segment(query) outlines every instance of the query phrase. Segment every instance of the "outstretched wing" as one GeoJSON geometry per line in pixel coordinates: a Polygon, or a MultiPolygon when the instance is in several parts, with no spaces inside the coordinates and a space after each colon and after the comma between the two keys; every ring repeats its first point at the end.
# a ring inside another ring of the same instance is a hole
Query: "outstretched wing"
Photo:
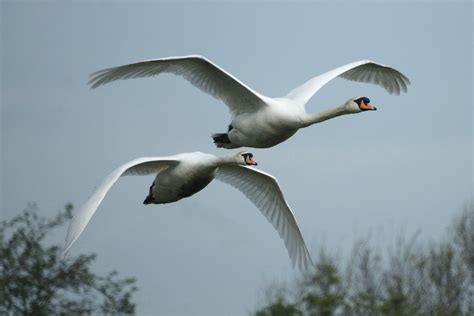
{"type": "Polygon", "coordinates": [[[107,193],[120,176],[129,175],[142,175],[155,174],[171,166],[178,164],[179,162],[169,157],[146,157],[133,160],[121,166],[107,176],[87,201],[81,207],[77,212],[72,219],[67,232],[65,249],[62,256],[65,258],[73,244],[78,239],[107,193]]]}
{"type": "Polygon", "coordinates": [[[272,176],[266,173],[253,168],[241,166],[223,166],[218,168],[216,174],[216,178],[224,182],[233,186],[243,193],[262,213],[278,232],[280,236],[283,240],[288,251],[292,264],[300,269],[304,269],[313,264],[311,258],[304,241],[296,220],[291,209],[285,199],[276,179],[272,176]]]}
{"type": "Polygon", "coordinates": [[[341,77],[349,80],[376,84],[383,87],[391,94],[400,94],[401,91],[406,92],[407,90],[407,86],[410,82],[407,77],[397,70],[391,67],[373,62],[369,60],[360,60],[334,69],[313,78],[301,85],[291,91],[286,97],[287,98],[305,103],[322,87],[327,83],[337,77],[341,77]]]}
{"type": "Polygon", "coordinates": [[[166,58],[142,61],[130,64],[102,70],[96,72],[92,74],[89,83],[93,89],[112,81],[124,79],[156,76],[162,73],[170,73],[181,76],[200,89],[216,98],[221,100],[229,107],[232,114],[237,115],[241,113],[257,111],[260,107],[265,105],[261,95],[251,89],[229,73],[224,70],[204,57],[200,56],[180,56],[166,58]]]}

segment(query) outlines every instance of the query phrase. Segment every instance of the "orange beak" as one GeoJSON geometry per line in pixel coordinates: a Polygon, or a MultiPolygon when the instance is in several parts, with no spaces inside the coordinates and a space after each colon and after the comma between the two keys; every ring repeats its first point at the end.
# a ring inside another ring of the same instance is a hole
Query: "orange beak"
{"type": "Polygon", "coordinates": [[[248,155],[245,157],[245,161],[247,165],[254,165],[254,166],[258,165],[256,161],[252,159],[254,158],[250,157],[250,155],[248,155]]]}
{"type": "Polygon", "coordinates": [[[361,104],[360,108],[364,110],[377,110],[377,108],[376,107],[369,103],[366,104],[363,100],[361,103],[361,104]]]}

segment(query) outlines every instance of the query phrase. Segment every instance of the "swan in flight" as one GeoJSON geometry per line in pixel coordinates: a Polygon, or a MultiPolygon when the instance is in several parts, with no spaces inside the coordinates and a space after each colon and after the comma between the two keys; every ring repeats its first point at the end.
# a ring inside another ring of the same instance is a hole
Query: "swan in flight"
{"type": "Polygon", "coordinates": [[[203,189],[215,178],[234,187],[243,193],[263,214],[279,233],[285,244],[293,265],[303,270],[311,265],[312,261],[293,213],[284,197],[281,189],[276,179],[272,176],[249,166],[257,165],[251,153],[241,152],[235,155],[221,157],[199,152],[194,152],[165,157],[146,157],[133,160],[119,167],[107,177],[75,215],[72,220],[68,229],[63,257],[66,258],[71,247],[81,234],[109,190],[119,177],[127,175],[142,175],[157,174],[143,203],[148,204],[162,204],[174,202],[192,195],[203,189]]]}
{"type": "Polygon", "coordinates": [[[164,73],[170,73],[181,76],[200,89],[214,97],[223,101],[229,108],[232,118],[227,133],[217,133],[212,135],[216,146],[228,149],[242,147],[266,148],[274,146],[284,141],[296,133],[299,129],[342,115],[376,110],[367,97],[355,97],[334,108],[315,113],[307,113],[305,109],[306,104],[315,93],[328,82],[337,77],[341,77],[350,80],[371,83],[379,85],[386,89],[389,93],[398,95],[402,91],[406,92],[409,79],[400,72],[394,68],[367,60],[356,61],[331,70],[313,78],[292,90],[286,96],[279,98],[273,98],[265,96],[251,89],[232,75],[206,58],[198,55],[190,55],[141,61],[134,63],[98,71],[92,74],[89,83],[93,89],[115,80],[154,76],[164,73]]]}

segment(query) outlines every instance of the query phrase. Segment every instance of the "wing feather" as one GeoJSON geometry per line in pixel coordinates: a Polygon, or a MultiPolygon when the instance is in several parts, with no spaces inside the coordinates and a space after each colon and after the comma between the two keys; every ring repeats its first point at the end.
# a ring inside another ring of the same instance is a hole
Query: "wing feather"
{"type": "Polygon", "coordinates": [[[280,187],[277,181],[273,176],[253,168],[241,166],[223,166],[218,168],[216,178],[236,188],[244,194],[262,213],[278,232],[284,242],[293,265],[301,269],[308,268],[312,263],[311,258],[293,213],[284,197],[280,187]]]}
{"type": "Polygon", "coordinates": [[[369,83],[375,84],[383,87],[389,93],[398,95],[403,91],[405,93],[410,82],[408,78],[396,69],[385,65],[379,64],[369,60],[362,60],[345,65],[331,70],[318,76],[314,77],[291,91],[286,97],[290,99],[305,103],[321,88],[330,81],[338,77],[353,81],[369,83]]]}
{"type": "Polygon", "coordinates": [[[142,175],[155,174],[171,166],[175,165],[180,162],[169,157],[145,157],[133,160],[119,167],[107,176],[86,202],[80,208],[72,219],[67,232],[65,248],[63,253],[63,257],[66,258],[69,251],[72,246],[84,230],[107,193],[119,177],[126,175],[142,175]]]}
{"type": "Polygon", "coordinates": [[[216,98],[222,100],[229,108],[232,114],[235,115],[246,112],[252,112],[256,111],[265,105],[264,97],[248,87],[232,75],[221,68],[204,57],[195,55],[193,56],[182,56],[142,61],[121,66],[100,70],[92,74],[89,83],[92,89],[116,80],[146,77],[156,76],[162,73],[169,73],[180,76],[187,80],[193,85],[216,98]]]}

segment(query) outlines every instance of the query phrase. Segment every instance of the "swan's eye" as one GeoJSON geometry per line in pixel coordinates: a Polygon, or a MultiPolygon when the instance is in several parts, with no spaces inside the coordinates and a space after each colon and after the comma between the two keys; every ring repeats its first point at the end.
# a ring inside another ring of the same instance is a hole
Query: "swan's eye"
{"type": "Polygon", "coordinates": [[[364,102],[366,104],[370,103],[370,99],[366,97],[361,97],[359,98],[354,100],[354,102],[356,102],[360,107],[361,102],[364,102]]]}

